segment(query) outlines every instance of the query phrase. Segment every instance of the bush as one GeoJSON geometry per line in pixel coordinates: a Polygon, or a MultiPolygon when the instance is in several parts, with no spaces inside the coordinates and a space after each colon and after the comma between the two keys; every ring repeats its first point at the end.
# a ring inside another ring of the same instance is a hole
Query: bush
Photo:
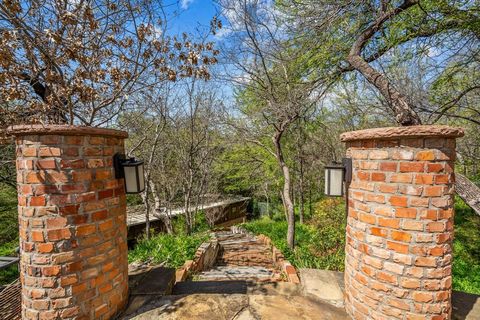
{"type": "MultiPolygon", "coordinates": [[[[287,259],[294,265],[299,268],[303,267],[344,271],[345,223],[346,225],[344,202],[339,199],[325,199],[316,204],[314,214],[304,225],[296,224],[296,247],[293,251],[289,249],[286,242],[287,226],[283,213],[274,214],[275,219],[264,218],[244,224],[245,229],[257,234],[264,234],[270,237],[276,247],[282,251],[287,259]]],[[[455,208],[455,239],[453,245],[453,289],[476,294],[480,294],[480,218],[457,196],[455,208]]]]}
{"type": "Polygon", "coordinates": [[[326,199],[319,202],[315,207],[313,217],[304,224],[296,223],[296,248],[292,251],[288,246],[286,241],[287,223],[283,215],[278,213],[273,216],[273,220],[267,217],[244,224],[245,229],[257,234],[264,234],[271,238],[276,247],[280,250],[291,263],[300,268],[314,268],[334,270],[344,270],[345,220],[344,202],[337,199],[326,199]]]}

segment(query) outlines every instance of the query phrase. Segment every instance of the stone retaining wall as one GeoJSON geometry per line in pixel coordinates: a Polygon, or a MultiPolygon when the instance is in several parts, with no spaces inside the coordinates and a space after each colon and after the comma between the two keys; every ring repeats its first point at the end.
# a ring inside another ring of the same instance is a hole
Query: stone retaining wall
{"type": "Polygon", "coordinates": [[[271,240],[268,236],[262,234],[258,235],[255,235],[240,226],[232,226],[231,228],[232,232],[237,233],[244,234],[248,234],[253,237],[256,237],[259,241],[265,245],[270,247],[272,252],[272,256],[274,263],[278,269],[285,273],[288,282],[299,284],[300,280],[297,272],[294,266],[287,260],[285,258],[281,251],[274,246],[271,240]]]}
{"type": "Polygon", "coordinates": [[[177,269],[176,274],[176,282],[180,282],[185,280],[190,274],[199,272],[210,269],[215,263],[219,250],[219,245],[216,239],[213,239],[209,241],[202,243],[197,250],[195,254],[194,260],[187,260],[181,268],[177,269]]]}

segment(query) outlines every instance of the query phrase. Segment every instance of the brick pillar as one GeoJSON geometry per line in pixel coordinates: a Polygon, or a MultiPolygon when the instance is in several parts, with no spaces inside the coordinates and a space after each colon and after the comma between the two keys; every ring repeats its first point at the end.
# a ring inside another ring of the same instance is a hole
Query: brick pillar
{"type": "Polygon", "coordinates": [[[20,232],[22,299],[22,319],[108,319],[123,308],[128,299],[128,270],[127,255],[126,202],[123,180],[115,180],[112,162],[114,153],[124,151],[124,139],[128,136],[125,132],[106,129],[57,125],[10,126],[9,132],[16,137],[18,204],[20,232]]]}
{"type": "Polygon", "coordinates": [[[347,155],[353,159],[353,176],[349,191],[349,213],[347,227],[345,278],[345,301],[346,309],[353,319],[449,319],[451,315],[451,275],[452,253],[455,138],[463,136],[462,129],[443,126],[415,126],[362,130],[342,134],[341,138],[347,145],[347,155]]]}

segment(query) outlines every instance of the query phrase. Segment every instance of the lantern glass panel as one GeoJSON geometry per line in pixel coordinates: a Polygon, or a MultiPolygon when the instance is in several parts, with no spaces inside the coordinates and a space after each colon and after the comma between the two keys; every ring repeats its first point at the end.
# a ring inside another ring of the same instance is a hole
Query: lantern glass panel
{"type": "Polygon", "coordinates": [[[136,166],[123,166],[124,170],[125,182],[126,193],[136,193],[138,192],[137,179],[136,170],[136,166]]]}
{"type": "Polygon", "coordinates": [[[343,196],[343,185],[344,169],[341,167],[337,168],[326,168],[325,173],[325,194],[329,196],[343,196]]]}
{"type": "Polygon", "coordinates": [[[138,168],[139,188],[137,192],[143,192],[145,188],[144,171],[144,167],[143,162],[139,164],[137,168],[138,168]]]}

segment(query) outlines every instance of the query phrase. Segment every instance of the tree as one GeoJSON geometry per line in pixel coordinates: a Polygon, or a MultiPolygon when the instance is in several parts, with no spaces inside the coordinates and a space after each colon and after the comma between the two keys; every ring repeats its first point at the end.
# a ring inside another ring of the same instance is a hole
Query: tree
{"type": "Polygon", "coordinates": [[[277,12],[268,7],[268,1],[220,1],[224,14],[229,20],[232,33],[230,37],[229,47],[221,50],[227,54],[226,59],[232,62],[234,69],[237,73],[229,76],[240,88],[237,97],[240,109],[246,119],[246,126],[236,126],[246,140],[263,147],[275,157],[281,172],[283,180],[283,185],[281,195],[288,223],[287,241],[290,248],[295,248],[295,215],[291,192],[292,183],[290,168],[287,162],[283,146],[283,140],[288,133],[291,126],[315,105],[316,101],[323,94],[319,89],[320,80],[306,70],[301,49],[296,47],[294,43],[285,39],[277,12]],[[261,140],[264,136],[269,136],[270,141],[261,140]]]}
{"type": "Polygon", "coordinates": [[[470,1],[422,1],[418,0],[388,1],[335,1],[325,0],[319,1],[307,0],[300,3],[295,0],[285,0],[280,2],[280,6],[295,23],[294,31],[300,34],[304,46],[310,48],[313,68],[320,66],[337,76],[343,73],[356,70],[364,76],[366,80],[376,87],[386,100],[391,111],[399,125],[416,125],[422,122],[418,112],[420,107],[411,104],[401,89],[393,85],[386,74],[379,72],[373,64],[393,49],[408,43],[418,44],[422,39],[437,39],[444,36],[468,37],[470,42],[478,44],[480,31],[478,15],[478,3],[470,1]],[[323,57],[327,63],[334,62],[333,69],[320,61],[323,57]],[[339,43],[332,47],[328,48],[333,42],[339,43]]]}
{"type": "Polygon", "coordinates": [[[38,1],[30,0],[11,0],[0,2],[0,111],[2,115],[0,126],[16,123],[35,122],[101,125],[112,122],[118,113],[126,108],[132,95],[152,88],[159,82],[176,80],[180,78],[191,77],[206,79],[210,77],[207,67],[215,63],[218,52],[211,43],[193,43],[185,33],[181,38],[167,36],[166,21],[162,2],[154,0],[128,0],[120,2],[105,0],[81,1],[59,0],[38,1]]]}

